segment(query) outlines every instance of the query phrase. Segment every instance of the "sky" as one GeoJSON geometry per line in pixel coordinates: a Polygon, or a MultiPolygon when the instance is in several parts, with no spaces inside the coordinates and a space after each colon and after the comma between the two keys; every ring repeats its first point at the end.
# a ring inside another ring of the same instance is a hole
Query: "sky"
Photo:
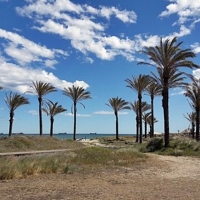
{"type": "MultiPolygon", "coordinates": [[[[141,61],[148,61],[148,57],[140,53],[144,46],[156,46],[162,37],[164,39],[177,37],[179,42],[183,42],[182,48],[189,48],[197,54],[192,61],[200,65],[200,0],[154,0],[150,1],[144,0],[94,0],[19,0],[0,0],[0,85],[4,88],[0,92],[0,132],[8,133],[9,119],[9,110],[4,100],[6,93],[15,92],[23,95],[29,99],[30,104],[19,107],[15,112],[13,128],[13,132],[34,133],[39,133],[38,101],[36,95],[26,93],[34,81],[40,81],[52,84],[58,91],[45,96],[45,98],[56,102],[66,108],[67,112],[55,116],[54,133],[64,132],[73,133],[73,114],[71,113],[72,101],[62,93],[63,89],[73,85],[80,86],[91,92],[92,99],[82,101],[85,108],[79,103],[77,107],[77,133],[115,133],[115,117],[112,109],[106,105],[111,97],[119,97],[129,102],[137,101],[137,93],[126,86],[125,79],[144,74],[156,73],[155,68],[136,64],[141,61]]],[[[170,120],[170,132],[180,132],[188,127],[189,123],[184,117],[191,109],[185,96],[180,88],[170,90],[169,108],[170,120]]],[[[119,134],[135,134],[135,113],[131,110],[124,110],[119,112],[119,134]]],[[[158,121],[155,125],[155,132],[163,132],[163,111],[161,103],[162,97],[155,97],[155,117],[158,121]]],[[[43,112],[43,133],[49,133],[50,122],[49,117],[43,112]]],[[[186,70],[196,77],[200,77],[200,70],[186,70]]],[[[149,95],[143,94],[143,101],[150,103],[149,95]]]]}

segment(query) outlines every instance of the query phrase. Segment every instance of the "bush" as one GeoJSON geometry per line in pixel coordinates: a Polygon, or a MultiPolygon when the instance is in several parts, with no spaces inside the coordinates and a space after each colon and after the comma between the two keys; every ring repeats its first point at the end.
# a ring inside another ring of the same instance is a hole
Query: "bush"
{"type": "Polygon", "coordinates": [[[152,152],[160,150],[163,148],[163,138],[154,138],[152,139],[148,142],[146,147],[147,151],[148,152],[152,152]]]}

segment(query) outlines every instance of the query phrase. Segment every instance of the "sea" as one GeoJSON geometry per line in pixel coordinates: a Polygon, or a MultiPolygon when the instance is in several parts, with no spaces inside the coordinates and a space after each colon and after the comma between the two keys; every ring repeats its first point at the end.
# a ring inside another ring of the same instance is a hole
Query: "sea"
{"type": "MultiPolygon", "coordinates": [[[[97,139],[103,137],[115,137],[115,134],[107,134],[103,133],[105,134],[94,133],[90,134],[78,133],[77,135],[76,133],[76,137],[77,141],[79,139],[97,139]]],[[[61,133],[59,134],[53,134],[53,137],[60,139],[73,139],[73,134],[69,133],[65,134],[67,133],[61,133]]],[[[39,136],[39,134],[22,134],[18,133],[20,134],[11,134],[14,136],[18,135],[29,136],[39,136]]],[[[119,138],[121,135],[121,137],[128,136],[132,136],[133,138],[134,134],[119,134],[119,138]]],[[[0,137],[6,137],[9,135],[7,134],[0,134],[0,137]]],[[[47,136],[48,138],[49,134],[43,134],[43,136],[47,136]]]]}

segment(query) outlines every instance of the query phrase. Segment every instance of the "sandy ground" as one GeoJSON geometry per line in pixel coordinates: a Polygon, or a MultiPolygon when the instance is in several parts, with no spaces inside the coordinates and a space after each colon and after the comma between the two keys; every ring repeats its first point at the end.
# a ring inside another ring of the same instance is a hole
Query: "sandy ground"
{"type": "Polygon", "coordinates": [[[25,179],[19,179],[3,181],[0,181],[0,199],[3,200],[13,199],[42,200],[54,200],[52,199],[61,200],[61,199],[68,200],[158,200],[162,199],[167,200],[177,199],[184,200],[200,200],[200,159],[196,158],[180,157],[164,156],[149,154],[150,158],[148,162],[143,166],[134,166],[129,168],[119,167],[112,169],[102,169],[97,172],[91,171],[90,173],[58,174],[52,174],[29,177],[25,179]]]}

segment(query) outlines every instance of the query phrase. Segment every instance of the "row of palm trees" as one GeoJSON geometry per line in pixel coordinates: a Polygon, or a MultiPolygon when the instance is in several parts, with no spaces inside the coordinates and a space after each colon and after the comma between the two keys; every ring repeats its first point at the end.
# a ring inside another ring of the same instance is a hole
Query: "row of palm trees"
{"type": "MultiPolygon", "coordinates": [[[[152,47],[146,47],[140,52],[148,56],[150,62],[140,62],[137,64],[141,65],[141,64],[153,66],[157,68],[157,74],[151,71],[151,75],[140,75],[137,77],[132,76],[132,79],[126,79],[127,84],[129,84],[126,86],[137,92],[138,96],[138,101],[135,103],[138,104],[138,110],[136,110],[136,118],[137,134],[139,128],[140,134],[140,143],[142,143],[142,95],[144,91],[148,91],[151,98],[151,136],[153,136],[154,130],[154,125],[153,125],[155,121],[153,109],[153,104],[154,96],[158,95],[162,95],[162,103],[164,118],[164,131],[165,147],[169,147],[169,89],[177,87],[183,87],[185,90],[185,96],[189,98],[191,102],[192,107],[195,111],[196,115],[196,140],[199,140],[199,133],[200,111],[200,80],[186,73],[178,70],[182,67],[192,69],[196,69],[200,66],[191,61],[190,58],[193,58],[197,55],[189,49],[181,49],[182,42],[177,43],[177,38],[173,37],[175,38],[163,40],[161,37],[159,45],[152,47]],[[190,77],[193,83],[187,83],[184,81],[186,77],[190,77]]],[[[116,99],[110,99],[110,103],[112,107],[119,101],[117,109],[128,109],[132,108],[134,111],[133,104],[128,106],[129,102],[124,102],[124,100],[117,97],[116,99]]],[[[116,114],[116,108],[113,108],[115,111],[116,114]]],[[[115,120],[118,122],[118,119],[115,120]]]]}
{"type": "MultiPolygon", "coordinates": [[[[58,91],[56,89],[56,88],[49,83],[45,83],[41,81],[35,81],[32,86],[30,86],[32,90],[27,91],[27,93],[33,93],[37,95],[38,96],[39,110],[39,129],[40,137],[43,133],[42,112],[42,111],[46,113],[50,118],[50,136],[54,135],[53,134],[53,130],[54,116],[58,114],[66,111],[68,110],[64,108],[56,102],[55,103],[50,100],[48,100],[44,99],[44,96],[52,92],[58,91]]],[[[82,100],[91,98],[90,94],[91,93],[87,91],[82,87],[72,85],[71,87],[65,88],[64,87],[63,94],[65,95],[72,99],[73,103],[74,113],[74,125],[73,138],[75,141],[76,137],[76,121],[77,103],[78,103],[82,100]]],[[[8,94],[6,93],[5,101],[8,107],[10,112],[9,127],[9,136],[13,135],[12,134],[12,130],[14,115],[14,111],[19,107],[26,104],[29,104],[28,98],[27,98],[22,95],[15,93],[11,92],[8,94]]]]}
{"type": "MultiPolygon", "coordinates": [[[[151,99],[151,111],[149,115],[150,132],[150,136],[153,136],[154,132],[154,124],[156,120],[154,116],[154,97],[158,95],[162,95],[162,104],[164,116],[164,131],[165,147],[169,147],[169,88],[182,87],[186,90],[185,96],[186,96],[190,99],[192,107],[195,111],[196,115],[196,139],[199,140],[199,124],[200,120],[199,116],[200,108],[200,80],[179,70],[180,67],[184,67],[192,69],[200,67],[188,59],[197,56],[189,49],[181,49],[182,42],[177,43],[177,38],[163,40],[161,37],[159,45],[152,47],[145,47],[141,52],[149,57],[150,62],[139,62],[138,64],[150,65],[156,67],[158,73],[151,72],[151,75],[140,75],[137,77],[134,76],[130,79],[126,79],[127,87],[138,93],[138,100],[132,103],[130,103],[118,97],[109,99],[108,105],[113,108],[116,119],[116,139],[118,139],[118,111],[124,109],[131,109],[135,111],[136,115],[136,139],[138,142],[138,134],[140,143],[142,143],[142,137],[143,133],[142,126],[142,114],[143,116],[145,102],[142,101],[142,96],[144,92],[148,93],[151,99]],[[183,80],[187,77],[191,77],[192,84],[187,83],[183,80]]],[[[33,89],[26,92],[37,94],[39,105],[39,127],[40,135],[42,135],[42,110],[50,116],[51,124],[50,132],[53,134],[53,117],[57,114],[66,110],[56,103],[44,100],[43,96],[57,90],[50,83],[44,83],[40,81],[35,81],[31,87],[33,89]],[[45,102],[46,107],[42,109],[42,107],[45,102]]],[[[76,121],[77,103],[83,100],[91,98],[90,92],[81,87],[76,87],[73,85],[72,87],[64,88],[63,93],[65,95],[72,99],[73,103],[74,123],[73,139],[76,140],[76,121]]],[[[17,94],[11,94],[6,96],[5,100],[10,110],[10,123],[9,134],[11,136],[14,111],[19,105],[29,104],[28,99],[17,94]],[[23,102],[22,104],[16,104],[19,100],[23,102]]]]}

